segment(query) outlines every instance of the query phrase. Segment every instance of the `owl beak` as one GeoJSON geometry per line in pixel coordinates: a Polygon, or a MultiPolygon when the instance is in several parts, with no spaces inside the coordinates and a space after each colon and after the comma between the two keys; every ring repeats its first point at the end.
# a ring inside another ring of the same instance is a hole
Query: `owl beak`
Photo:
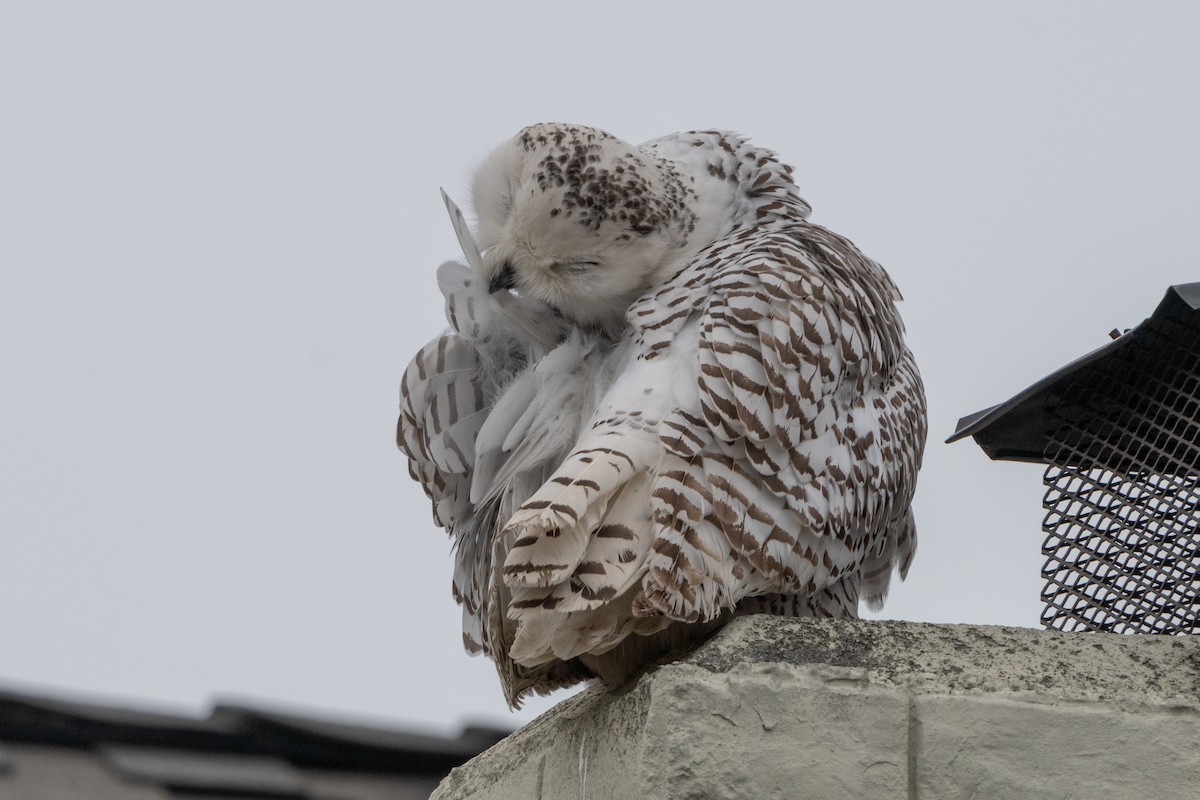
{"type": "Polygon", "coordinates": [[[489,284],[489,293],[494,294],[499,291],[515,288],[516,284],[514,268],[510,262],[505,262],[500,271],[493,276],[489,284]]]}

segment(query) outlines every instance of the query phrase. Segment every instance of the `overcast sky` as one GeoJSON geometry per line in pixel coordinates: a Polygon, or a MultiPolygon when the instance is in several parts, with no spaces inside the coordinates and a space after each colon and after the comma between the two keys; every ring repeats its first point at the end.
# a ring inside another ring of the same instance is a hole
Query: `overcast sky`
{"type": "Polygon", "coordinates": [[[1168,285],[1200,279],[1200,111],[1200,3],[996,3],[436,3],[32,2],[7,1],[0,15],[0,685],[196,711],[218,696],[448,730],[467,719],[519,724],[549,704],[508,715],[490,662],[465,656],[450,588],[450,548],[393,442],[398,380],[411,355],[445,326],[434,269],[459,251],[437,191],[441,185],[465,203],[470,170],[497,144],[533,121],[571,121],[600,127],[635,142],[678,130],[713,126],[741,131],[790,162],[816,221],[846,235],[888,268],[907,298],[901,309],[928,388],[931,437],[915,503],[921,544],[908,581],[894,590],[883,616],[909,620],[1038,626],[1041,468],[988,461],[972,442],[942,445],[960,416],[999,402],[1150,314],[1168,285]]]}

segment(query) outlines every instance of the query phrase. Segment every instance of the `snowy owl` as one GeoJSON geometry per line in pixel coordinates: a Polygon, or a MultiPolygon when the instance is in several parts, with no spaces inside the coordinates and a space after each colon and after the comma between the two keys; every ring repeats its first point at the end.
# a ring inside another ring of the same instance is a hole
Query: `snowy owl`
{"type": "Polygon", "coordinates": [[[633,146],[603,131],[575,125],[539,124],[521,131],[484,161],[473,179],[475,235],[456,217],[468,264],[444,263],[437,275],[451,329],[420,350],[403,375],[397,442],[455,545],[454,596],[463,608],[464,646],[495,660],[508,702],[596,677],[621,683],[648,664],[706,635],[738,613],[857,617],[860,598],[873,608],[882,604],[894,568],[904,577],[917,546],[911,505],[926,434],[924,390],[895,305],[900,293],[885,271],[844,238],[812,223],[787,166],[740,135],[721,131],[687,131],[633,146]]]}

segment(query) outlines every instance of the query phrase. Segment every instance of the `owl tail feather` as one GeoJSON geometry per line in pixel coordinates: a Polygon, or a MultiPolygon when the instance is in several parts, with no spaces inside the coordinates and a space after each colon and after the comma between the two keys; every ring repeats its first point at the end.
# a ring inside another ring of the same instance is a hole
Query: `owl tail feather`
{"type": "Polygon", "coordinates": [[[593,534],[606,514],[611,497],[630,481],[648,472],[658,452],[657,439],[652,436],[632,435],[621,436],[603,428],[590,431],[552,477],[517,511],[505,527],[504,532],[517,532],[518,536],[504,562],[504,580],[511,586],[551,586],[568,579],[584,559],[593,534]]]}

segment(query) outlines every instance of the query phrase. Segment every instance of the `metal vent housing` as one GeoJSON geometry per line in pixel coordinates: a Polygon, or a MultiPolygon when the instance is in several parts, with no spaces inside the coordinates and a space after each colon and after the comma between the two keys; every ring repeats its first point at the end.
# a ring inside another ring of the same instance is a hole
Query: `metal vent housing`
{"type": "Polygon", "coordinates": [[[1200,282],[1172,287],[1150,318],[1105,346],[1059,370],[1004,403],[962,419],[950,442],[970,435],[991,458],[1046,463],[1044,507],[1043,625],[1052,629],[1171,634],[1200,633],[1200,303],[1200,282]]]}

